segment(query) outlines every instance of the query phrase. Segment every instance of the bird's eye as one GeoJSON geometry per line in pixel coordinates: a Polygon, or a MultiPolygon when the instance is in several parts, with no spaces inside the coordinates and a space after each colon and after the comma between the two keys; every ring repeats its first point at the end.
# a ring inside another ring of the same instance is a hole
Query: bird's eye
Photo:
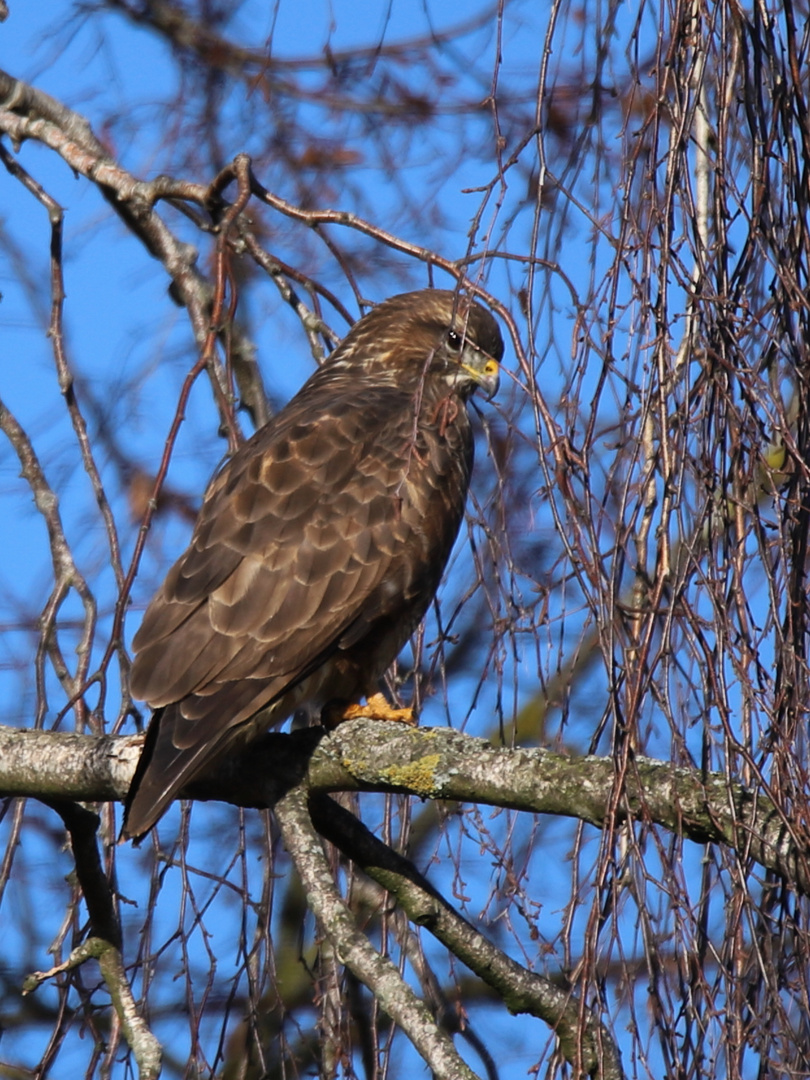
{"type": "Polygon", "coordinates": [[[462,347],[462,335],[453,329],[448,331],[446,340],[449,347],[453,352],[459,352],[462,347]]]}

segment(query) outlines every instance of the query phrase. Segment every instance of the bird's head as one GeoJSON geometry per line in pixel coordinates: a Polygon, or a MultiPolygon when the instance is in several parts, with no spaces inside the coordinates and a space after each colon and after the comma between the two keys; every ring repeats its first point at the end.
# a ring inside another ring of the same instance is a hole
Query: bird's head
{"type": "Polygon", "coordinates": [[[466,401],[479,387],[489,399],[496,393],[499,381],[499,362],[503,356],[504,346],[496,319],[480,305],[449,290],[427,289],[395,296],[380,304],[358,321],[326,363],[331,367],[360,370],[379,380],[396,381],[398,385],[418,384],[421,379],[437,377],[448,384],[466,401]]]}

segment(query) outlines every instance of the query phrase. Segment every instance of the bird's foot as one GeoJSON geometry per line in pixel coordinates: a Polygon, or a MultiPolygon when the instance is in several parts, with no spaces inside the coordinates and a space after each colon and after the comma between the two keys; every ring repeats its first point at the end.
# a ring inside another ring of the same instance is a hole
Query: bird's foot
{"type": "Polygon", "coordinates": [[[322,713],[322,722],[327,728],[332,729],[344,722],[359,718],[387,721],[401,722],[416,727],[418,723],[412,708],[395,708],[390,705],[382,693],[377,693],[368,697],[365,704],[336,704],[325,707],[322,713]]]}
{"type": "Polygon", "coordinates": [[[342,718],[344,721],[353,719],[364,718],[377,720],[402,722],[415,727],[417,722],[412,708],[393,708],[382,693],[377,693],[368,697],[365,705],[353,704],[344,709],[342,718]]]}

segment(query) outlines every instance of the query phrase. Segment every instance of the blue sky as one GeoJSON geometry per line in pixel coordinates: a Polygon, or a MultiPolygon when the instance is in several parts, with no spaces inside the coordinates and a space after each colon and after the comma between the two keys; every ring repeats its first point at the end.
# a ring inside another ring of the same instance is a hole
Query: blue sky
{"type": "MultiPolygon", "coordinates": [[[[156,468],[182,380],[194,358],[187,319],[166,297],[166,280],[156,264],[124,232],[94,188],[39,146],[24,146],[20,159],[65,209],[66,336],[72,367],[105,408],[130,453],[147,469],[156,468]]],[[[2,65],[81,112],[110,143],[124,164],[140,176],[152,176],[172,159],[172,148],[160,145],[166,121],[164,105],[178,90],[164,47],[111,14],[96,23],[67,24],[68,4],[12,5],[10,18],[0,29],[2,65]]],[[[47,319],[48,225],[44,211],[3,171],[0,175],[0,213],[9,235],[37,269],[27,291],[10,261],[0,263],[2,362],[0,395],[30,431],[52,486],[59,494],[65,526],[77,561],[102,602],[97,651],[103,650],[114,594],[105,537],[60,399],[43,318],[47,319]]],[[[427,32],[428,18],[411,4],[280,4],[271,19],[264,4],[247,5],[239,19],[257,43],[272,35],[276,56],[318,55],[328,42],[334,52],[361,42],[427,32]]],[[[0,586],[0,608],[10,628],[23,606],[34,623],[47,595],[52,573],[42,521],[18,479],[17,460],[6,445],[0,449],[0,495],[7,506],[0,523],[5,570],[0,586]]],[[[493,163],[470,156],[466,168],[437,182],[435,151],[427,142],[422,149],[409,146],[408,192],[418,201],[420,184],[425,183],[425,214],[443,216],[443,252],[454,258],[466,251],[466,231],[480,199],[460,191],[490,180],[493,163]]],[[[276,403],[288,399],[313,367],[295,323],[269,287],[249,299],[265,380],[276,403]]],[[[208,388],[201,379],[194,388],[169,475],[170,486],[198,498],[223,452],[208,388]]],[[[8,705],[3,722],[28,726],[35,705],[30,663],[32,630],[5,633],[0,650],[0,675],[8,705]]],[[[191,889],[208,911],[206,930],[215,944],[223,987],[239,964],[238,925],[231,922],[228,894],[191,873],[191,889]]],[[[189,524],[169,518],[155,524],[134,594],[127,636],[138,626],[138,612],[172,558],[181,551],[189,524]]],[[[119,852],[120,891],[139,906],[123,908],[131,960],[150,886],[145,853],[119,852]]],[[[211,865],[211,835],[235,836],[233,811],[205,805],[194,809],[197,840],[187,858],[203,870],[211,865]]],[[[28,841],[18,857],[5,912],[27,904],[29,880],[54,868],[52,847],[28,841]]],[[[509,1053],[501,1063],[502,1077],[522,1075],[537,1057],[540,1023],[507,1019],[509,1053]]],[[[187,874],[178,870],[163,879],[152,940],[170,942],[175,928],[183,922],[181,884],[187,874]]],[[[384,227],[396,229],[401,190],[370,165],[362,181],[384,227]]],[[[37,918],[44,942],[56,934],[64,909],[64,877],[71,869],[66,854],[37,918]]],[[[0,1058],[34,1064],[43,1050],[46,1031],[29,1030],[0,1041],[0,1058]]],[[[100,465],[109,482],[127,563],[137,524],[129,520],[115,473],[101,450],[100,465]]],[[[426,279],[418,267],[408,280],[369,274],[362,283],[372,301],[426,279]]],[[[170,972],[186,964],[175,945],[168,945],[159,967],[168,977],[152,1004],[171,1003],[178,990],[170,972]]],[[[200,992],[206,981],[207,955],[199,930],[192,931],[189,957],[200,992]]],[[[26,954],[26,939],[7,944],[8,962],[25,969],[47,966],[48,956],[26,954]]],[[[83,1073],[89,1046],[69,1039],[57,1067],[83,1073]]],[[[469,38],[470,61],[490,68],[492,44],[488,34],[469,38]]],[[[182,1055],[184,1020],[156,1021],[158,1033],[182,1055]]],[[[460,841],[461,872],[477,876],[481,856],[475,842],[460,841]]],[[[469,4],[436,6],[438,27],[472,16],[469,4]]],[[[524,37],[520,58],[531,78],[539,42],[524,37]]],[[[237,99],[234,103],[234,144],[225,148],[226,155],[245,149],[237,99]]],[[[478,681],[472,679],[457,711],[463,718],[478,681]]],[[[476,885],[471,892],[470,915],[487,900],[476,885]]],[[[502,837],[510,816],[502,815],[488,827],[502,837]]],[[[46,986],[37,992],[43,1003],[56,1002],[55,991],[46,986]]],[[[179,817],[176,808],[162,826],[170,837],[179,817]]],[[[481,701],[482,723],[491,724],[491,701],[481,701]]],[[[219,1032],[215,1021],[208,1030],[210,1056],[219,1032]]],[[[72,598],[63,614],[79,617],[79,604],[72,598]]],[[[56,685],[50,689],[54,714],[61,701],[56,685]]],[[[110,686],[109,717],[114,718],[116,693],[110,686]]],[[[247,816],[249,833],[261,828],[255,816],[247,816]]],[[[445,720],[440,702],[433,723],[445,720]]],[[[338,205],[345,205],[346,193],[336,190],[338,205]]],[[[448,139],[453,137],[452,117],[446,121],[448,139]]],[[[313,124],[323,116],[312,106],[313,124]]]]}
{"type": "MultiPolygon", "coordinates": [[[[94,188],[45,150],[26,144],[19,158],[65,209],[66,336],[72,368],[102,407],[112,428],[144,470],[156,469],[182,382],[196,357],[186,314],[169,300],[164,272],[124,230],[94,188]]],[[[127,168],[145,178],[179,166],[192,135],[174,126],[170,103],[185,91],[165,47],[115,14],[72,22],[73,4],[24,4],[11,0],[11,16],[0,28],[0,64],[82,112],[127,168]]],[[[0,170],[0,225],[34,269],[32,281],[22,283],[14,260],[0,257],[0,395],[30,432],[61,507],[76,560],[100,598],[101,614],[96,653],[105,647],[115,595],[105,536],[60,398],[46,331],[48,226],[45,212],[6,172],[0,170]]],[[[451,896],[467,895],[464,911],[522,962],[553,973],[560,962],[572,877],[570,824],[486,810],[472,813],[425,855],[433,879],[451,896]],[[515,865],[500,864],[497,850],[512,836],[515,865]]],[[[463,127],[450,109],[429,131],[396,132],[401,168],[382,168],[359,115],[347,129],[347,145],[367,155],[349,182],[335,175],[332,206],[373,211],[375,223],[459,259],[467,250],[467,231],[484,198],[477,189],[495,176],[493,134],[485,123],[463,127]]],[[[243,963],[229,890],[212,883],[208,872],[223,873],[240,836],[234,811],[214,805],[196,805],[186,866],[166,871],[158,898],[152,945],[162,944],[157,999],[169,1003],[186,982],[173,976],[192,967],[195,987],[204,988],[211,967],[207,947],[213,942],[222,987],[243,963]],[[172,933],[193,921],[182,901],[184,880],[206,913],[192,933],[189,954],[184,957],[172,933]]],[[[533,159],[529,152],[486,203],[482,218],[500,251],[553,255],[580,295],[606,299],[597,285],[616,253],[611,240],[623,192],[613,188],[609,172],[580,175],[573,160],[563,169],[585,210],[557,203],[568,216],[559,236],[543,214],[531,248],[533,159]]],[[[6,703],[3,722],[27,726],[33,721],[34,693],[30,663],[36,623],[53,578],[45,534],[10,448],[0,446],[0,547],[4,555],[0,589],[0,679],[6,703]],[[20,626],[21,609],[32,625],[20,626]]],[[[304,58],[380,40],[422,35],[488,10],[488,5],[334,2],[246,3],[230,32],[260,45],[270,39],[276,57],[304,58]]],[[[476,672],[455,675],[448,709],[441,691],[425,707],[425,723],[462,722],[474,734],[489,734],[500,709],[506,719],[550,677],[591,614],[573,583],[534,643],[503,641],[492,662],[502,672],[480,686],[476,672]]],[[[290,398],[314,366],[296,321],[267,281],[242,299],[266,384],[277,405],[290,398]]],[[[539,385],[553,404],[571,384],[583,324],[600,332],[598,304],[578,313],[565,286],[551,275],[533,337],[539,385]]],[[[197,500],[224,451],[209,387],[201,378],[194,387],[167,481],[171,487],[197,500]]],[[[524,577],[492,591],[493,612],[502,614],[509,600],[534,605],[551,570],[543,561],[555,535],[542,470],[529,449],[519,461],[528,498],[520,541],[540,552],[524,577]]],[[[497,1050],[501,1080],[522,1077],[547,1050],[548,1033],[539,1021],[478,1005],[471,1017],[497,1050]]],[[[501,81],[511,88],[535,87],[548,15],[542,5],[508,4],[503,28],[501,81]]],[[[609,447],[627,383],[647,379],[645,350],[632,342],[637,309],[623,296],[628,305],[616,330],[615,356],[632,360],[593,406],[604,429],[596,443],[609,447]]],[[[188,535],[189,522],[171,514],[155,522],[126,624],[130,640],[144,604],[188,535]]],[[[336,288],[352,313],[358,310],[335,265],[306,232],[267,214],[273,249],[336,288]]],[[[487,95],[495,48],[491,33],[483,29],[456,42],[458,79],[441,97],[487,95]]],[[[567,726],[548,733],[570,749],[583,750],[606,705],[604,674],[577,687],[565,713],[567,726]]],[[[152,885],[148,850],[118,852],[121,891],[138,905],[123,908],[131,959],[152,885]]],[[[428,283],[424,267],[399,256],[380,266],[370,248],[356,273],[369,300],[428,283]]],[[[52,867],[54,845],[25,839],[5,912],[21,918],[32,881],[52,867]]],[[[265,153],[265,131],[250,129],[248,104],[239,88],[224,103],[232,125],[223,136],[223,155],[265,153]]],[[[558,31],[550,62],[553,72],[573,74],[593,61],[596,40],[573,21],[558,31]]],[[[482,412],[496,436],[527,402],[510,349],[501,396],[482,412]]],[[[528,280],[524,264],[490,260],[484,284],[518,314],[517,292],[528,280]]],[[[110,489],[127,565],[137,533],[115,467],[102,447],[99,462],[110,489]]],[[[68,857],[64,854],[36,915],[46,942],[63,918],[68,857]]],[[[591,352],[576,390],[585,405],[572,427],[575,439],[590,420],[602,361],[591,352]]],[[[36,1063],[46,1036],[40,1030],[0,1040],[0,1059],[36,1063]]],[[[467,585],[471,549],[463,535],[444,594],[446,611],[467,585]]],[[[89,1046],[74,1032],[59,1059],[60,1075],[84,1072],[89,1046]]],[[[227,874],[261,888],[263,866],[250,844],[227,874]]],[[[157,1019],[157,1029],[182,1059],[189,1033],[183,1017],[157,1019]]],[[[503,110],[508,152],[528,131],[519,124],[533,115],[530,96],[521,109],[503,110]]],[[[49,957],[29,954],[24,936],[6,945],[9,966],[46,967],[49,957]]],[[[607,163],[629,136],[618,112],[604,118],[607,163]]],[[[320,136],[329,137],[329,108],[312,101],[298,115],[320,136]]],[[[670,734],[650,704],[648,749],[668,755],[670,734]]],[[[625,894],[627,913],[615,916],[631,950],[641,951],[636,910],[625,894]]],[[[584,829],[582,878],[587,881],[598,855],[599,833],[584,829]]],[[[656,917],[668,918],[667,893],[636,881],[656,917]]],[[[685,845],[683,875],[698,883],[702,850],[685,845]]],[[[575,935],[583,933],[590,906],[574,901],[569,911],[575,935]]],[[[261,852],[262,819],[248,813],[244,833],[261,852]]],[[[660,1061],[651,1041],[637,1074],[655,1076],[660,1061]]],[[[610,1001],[620,1035],[631,1018],[625,1002],[610,1001]]],[[[489,472],[477,493],[489,512],[496,504],[489,472]]],[[[286,181],[269,164],[260,177],[269,188],[286,181]]],[[[620,7],[614,13],[628,42],[632,15],[620,7]]],[[[173,228],[192,238],[179,214],[163,209],[173,228]]],[[[518,417],[528,441],[535,435],[529,408],[518,417]]],[[[160,828],[170,838],[181,813],[176,807],[160,828]]],[[[372,822],[383,815],[381,799],[363,804],[372,822]]],[[[609,548],[615,540],[607,516],[598,540],[609,548]]],[[[215,1020],[206,1031],[209,1060],[219,1032],[215,1020]]],[[[703,730],[697,722],[686,734],[698,751],[703,730]]],[[[51,722],[62,700],[50,679],[51,722]]],[[[322,75],[314,66],[306,81],[316,91],[322,75]]],[[[654,27],[648,22],[640,33],[652,48],[654,27]]],[[[477,522],[470,533],[483,546],[485,532],[477,522]]],[[[108,700],[108,721],[115,716],[115,686],[108,700]]],[[[45,1002],[56,998],[47,986],[38,992],[45,1002]]],[[[74,598],[63,614],[81,614],[74,598]]]]}

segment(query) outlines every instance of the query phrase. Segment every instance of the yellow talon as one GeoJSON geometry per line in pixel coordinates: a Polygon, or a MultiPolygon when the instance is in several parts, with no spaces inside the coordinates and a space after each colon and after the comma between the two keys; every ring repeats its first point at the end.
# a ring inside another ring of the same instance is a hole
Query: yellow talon
{"type": "Polygon", "coordinates": [[[322,723],[329,728],[334,728],[339,724],[350,720],[363,718],[376,720],[401,722],[415,727],[418,723],[412,708],[395,708],[390,705],[382,693],[377,693],[368,697],[365,704],[356,703],[341,708],[327,705],[322,714],[322,723]]]}

